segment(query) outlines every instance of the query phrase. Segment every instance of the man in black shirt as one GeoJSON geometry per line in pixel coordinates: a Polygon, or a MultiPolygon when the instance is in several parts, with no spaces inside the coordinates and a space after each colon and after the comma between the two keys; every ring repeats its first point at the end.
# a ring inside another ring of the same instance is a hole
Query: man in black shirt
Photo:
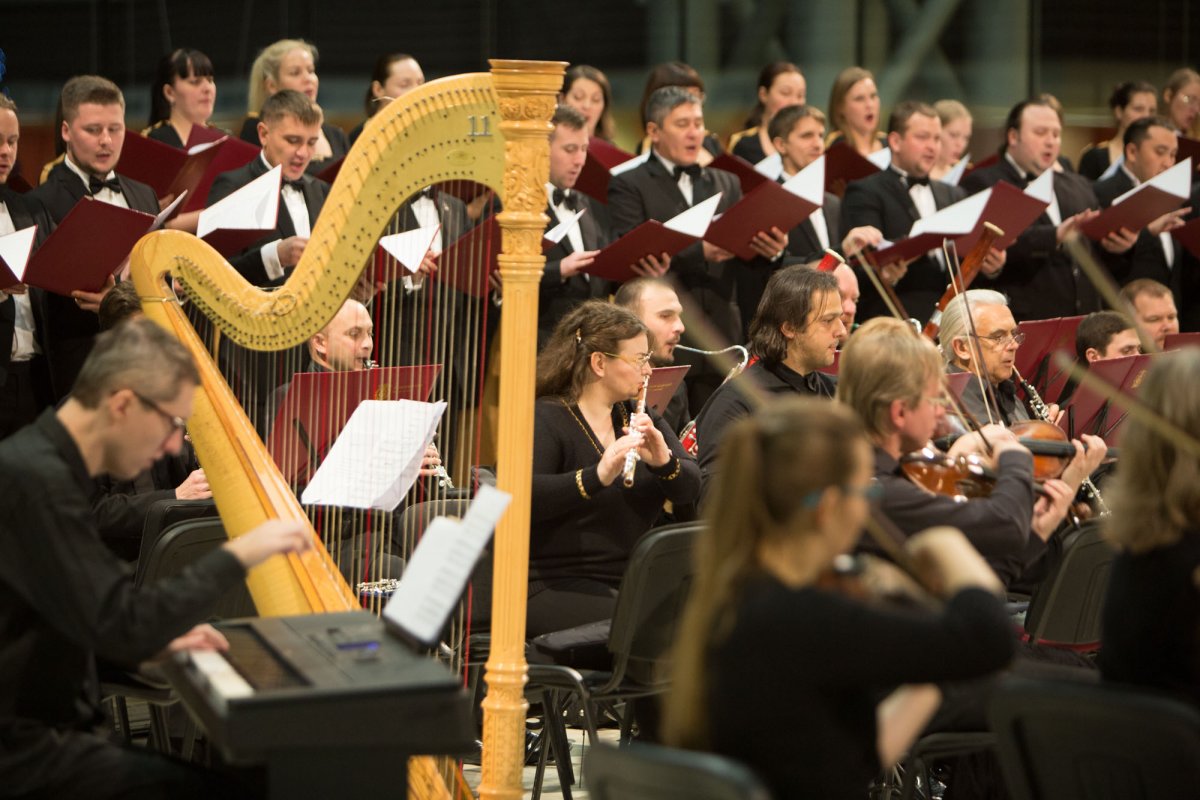
{"type": "Polygon", "coordinates": [[[745,416],[773,395],[805,394],[833,398],[836,384],[834,379],[818,370],[833,363],[838,345],[846,333],[842,318],[842,302],[836,279],[832,275],[800,265],[793,265],[776,272],[769,280],[756,316],[751,324],[749,346],[752,362],[741,375],[721,385],[704,406],[697,418],[696,432],[699,444],[699,462],[705,489],[716,473],[720,440],[730,423],[745,416]]]}
{"type": "Polygon", "coordinates": [[[198,377],[187,351],[157,324],[137,319],[99,336],[66,402],[0,444],[0,580],[0,793],[9,796],[93,798],[123,796],[228,797],[209,775],[151,754],[117,747],[91,732],[99,719],[96,658],[130,668],[167,650],[227,648],[224,638],[209,626],[192,627],[208,615],[220,595],[244,577],[246,570],[275,554],[302,550],[310,544],[305,529],[294,523],[270,522],[206,555],[178,575],[153,586],[134,588],[129,569],[105,548],[93,524],[88,499],[92,478],[105,472],[128,480],[164,454],[179,452],[198,377]]]}

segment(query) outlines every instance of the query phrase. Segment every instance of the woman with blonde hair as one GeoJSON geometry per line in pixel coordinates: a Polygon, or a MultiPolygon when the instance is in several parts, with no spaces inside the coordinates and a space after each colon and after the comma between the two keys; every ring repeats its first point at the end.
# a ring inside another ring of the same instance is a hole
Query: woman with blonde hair
{"type": "Polygon", "coordinates": [[[910,538],[905,546],[919,573],[948,600],[941,612],[889,609],[826,588],[823,579],[858,540],[878,492],[863,423],[846,407],[805,397],[778,401],[738,422],[722,443],[724,460],[739,465],[720,474],[705,531],[697,545],[695,579],[676,643],[663,734],[667,744],[716,752],[744,762],[761,774],[774,797],[818,797],[828,800],[861,800],[871,779],[905,753],[939,705],[940,693],[930,682],[975,677],[1002,668],[1012,656],[1014,644],[1009,622],[999,599],[1000,582],[958,530],[935,528],[910,538]]]}
{"type": "Polygon", "coordinates": [[[1120,468],[1104,490],[1111,514],[1106,531],[1109,539],[1120,551],[1113,565],[1103,616],[1099,666],[1105,679],[1168,691],[1200,706],[1200,350],[1185,349],[1156,358],[1138,392],[1141,403],[1150,415],[1130,414],[1123,437],[1120,468]]]}
{"type": "MultiPolygon", "coordinates": [[[[319,80],[316,70],[318,54],[315,46],[303,40],[295,39],[284,39],[269,45],[260,52],[251,67],[248,96],[248,116],[239,135],[244,140],[258,146],[259,140],[257,128],[258,114],[265,99],[283,89],[291,89],[304,94],[315,103],[317,99],[319,80]]],[[[349,149],[349,143],[345,132],[329,121],[327,116],[321,127],[321,134],[306,173],[317,175],[335,161],[345,156],[349,149]]]]}
{"type": "Polygon", "coordinates": [[[1198,121],[1200,121],[1200,73],[1190,68],[1181,68],[1172,73],[1167,80],[1162,91],[1162,99],[1165,113],[1178,129],[1180,134],[1194,138],[1200,135],[1198,121]]]}
{"type": "Polygon", "coordinates": [[[964,104],[955,99],[942,99],[933,104],[941,123],[942,132],[938,157],[929,175],[931,180],[942,180],[950,173],[967,152],[973,130],[973,118],[964,104]]]}

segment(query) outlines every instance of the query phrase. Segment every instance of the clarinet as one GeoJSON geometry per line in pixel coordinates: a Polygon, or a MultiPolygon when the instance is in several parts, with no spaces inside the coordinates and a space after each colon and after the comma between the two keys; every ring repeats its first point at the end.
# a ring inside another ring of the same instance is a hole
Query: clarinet
{"type": "MultiPolygon", "coordinates": [[[[625,488],[632,488],[634,484],[634,475],[639,456],[635,447],[627,451],[623,468],[623,484],[625,488]]],[[[649,374],[644,379],[641,395],[636,410],[636,414],[644,414],[645,410],[648,392],[649,374]]]]}
{"type": "MultiPolygon", "coordinates": [[[[1020,375],[1014,368],[1014,374],[1027,397],[1030,407],[1035,415],[1039,420],[1052,423],[1049,408],[1035,388],[1020,375]]],[[[1109,516],[1109,510],[1098,489],[1089,476],[1086,476],[1081,484],[1090,499],[1094,501],[1100,516],[1109,516]]]]}

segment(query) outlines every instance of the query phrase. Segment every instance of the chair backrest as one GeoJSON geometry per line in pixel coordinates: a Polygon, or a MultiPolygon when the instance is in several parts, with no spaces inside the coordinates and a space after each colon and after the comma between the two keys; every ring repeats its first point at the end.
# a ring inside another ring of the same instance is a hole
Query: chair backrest
{"type": "Polygon", "coordinates": [[[217,514],[215,503],[211,500],[183,500],[170,498],[152,502],[147,510],[139,552],[139,560],[147,558],[156,541],[167,528],[178,522],[205,517],[211,517],[217,514]]]}
{"type": "Polygon", "coordinates": [[[1102,610],[1116,550],[1102,538],[1100,521],[1091,521],[1065,541],[1061,560],[1049,573],[1031,600],[1024,626],[1031,640],[1037,642],[1095,648],[1099,647],[1102,610]]]}
{"type": "Polygon", "coordinates": [[[1164,696],[1114,684],[1098,685],[1012,679],[999,685],[990,702],[989,715],[1005,780],[1013,800],[1150,800],[1154,798],[1195,797],[1200,790],[1200,712],[1192,706],[1164,696]]]}
{"type": "Polygon", "coordinates": [[[747,766],[720,756],[674,749],[653,745],[636,743],[624,748],[600,744],[588,749],[585,766],[589,797],[593,800],[770,800],[770,795],[758,778],[747,766]]]}
{"type": "Polygon", "coordinates": [[[614,676],[618,681],[627,676],[643,684],[654,685],[665,680],[658,667],[673,643],[683,608],[688,596],[694,572],[692,554],[694,542],[703,529],[701,522],[671,524],[651,530],[638,541],[631,555],[620,587],[609,638],[609,650],[614,654],[614,676]]]}
{"type": "MultiPolygon", "coordinates": [[[[171,526],[157,538],[146,557],[139,559],[135,577],[135,586],[148,585],[179,573],[186,567],[226,542],[228,538],[219,517],[209,517],[200,519],[182,521],[171,526]]],[[[223,595],[212,614],[221,619],[256,616],[257,612],[245,583],[241,582],[223,595]]]]}

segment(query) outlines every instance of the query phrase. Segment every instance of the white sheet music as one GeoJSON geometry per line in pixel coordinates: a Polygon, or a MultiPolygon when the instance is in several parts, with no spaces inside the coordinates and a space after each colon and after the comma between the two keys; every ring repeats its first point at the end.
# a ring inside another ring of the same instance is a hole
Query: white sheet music
{"type": "Polygon", "coordinates": [[[356,409],[303,493],[301,499],[303,504],[394,510],[417,479],[425,450],[431,442],[438,423],[446,407],[446,402],[427,403],[405,400],[380,401],[368,400],[362,402],[356,409]]]}
{"type": "Polygon", "coordinates": [[[778,179],[783,172],[782,157],[777,151],[754,164],[754,169],[759,173],[773,180],[778,179]]]}
{"type": "Polygon", "coordinates": [[[151,226],[150,231],[154,231],[159,230],[170,216],[171,216],[190,192],[184,190],[165,208],[156,216],[151,226]]]}
{"type": "Polygon", "coordinates": [[[37,230],[37,225],[32,225],[4,236],[0,237],[0,262],[11,272],[17,283],[21,282],[31,253],[32,247],[37,230]]]}
{"type": "Polygon", "coordinates": [[[243,230],[274,230],[277,224],[282,176],[282,166],[278,165],[221,200],[204,209],[199,216],[196,235],[201,238],[216,229],[243,230]]]}
{"type": "Polygon", "coordinates": [[[544,238],[554,244],[560,243],[570,230],[586,212],[587,208],[583,208],[571,214],[568,218],[552,228],[544,234],[544,238]]]}
{"type": "Polygon", "coordinates": [[[482,485],[462,520],[440,517],[435,518],[426,530],[408,563],[395,592],[382,612],[386,618],[419,641],[428,645],[436,643],[443,627],[460,596],[497,523],[511,501],[511,495],[486,485],[482,485]]]}
{"type": "Polygon", "coordinates": [[[964,174],[970,158],[969,152],[961,158],[951,169],[947,174],[940,179],[943,183],[956,186],[959,185],[964,174]]]}
{"type": "Polygon", "coordinates": [[[932,233],[950,236],[960,236],[970,232],[974,229],[992,193],[990,188],[959,201],[915,222],[909,233],[910,237],[926,233],[932,233]]]}
{"type": "Polygon", "coordinates": [[[882,170],[886,169],[890,166],[892,158],[892,153],[890,147],[886,146],[881,149],[874,152],[867,156],[867,160],[882,170]]]}
{"type": "Polygon", "coordinates": [[[824,205],[825,174],[824,155],[821,155],[806,167],[783,183],[783,188],[793,194],[815,204],[819,207],[824,205]]]}
{"type": "Polygon", "coordinates": [[[382,237],[379,241],[379,246],[399,261],[409,272],[414,274],[418,271],[423,260],[430,249],[440,229],[440,225],[432,225],[382,237]]]}
{"type": "Polygon", "coordinates": [[[718,193],[700,202],[662,224],[665,228],[689,235],[695,238],[702,238],[713,221],[722,193],[718,193]]]}

